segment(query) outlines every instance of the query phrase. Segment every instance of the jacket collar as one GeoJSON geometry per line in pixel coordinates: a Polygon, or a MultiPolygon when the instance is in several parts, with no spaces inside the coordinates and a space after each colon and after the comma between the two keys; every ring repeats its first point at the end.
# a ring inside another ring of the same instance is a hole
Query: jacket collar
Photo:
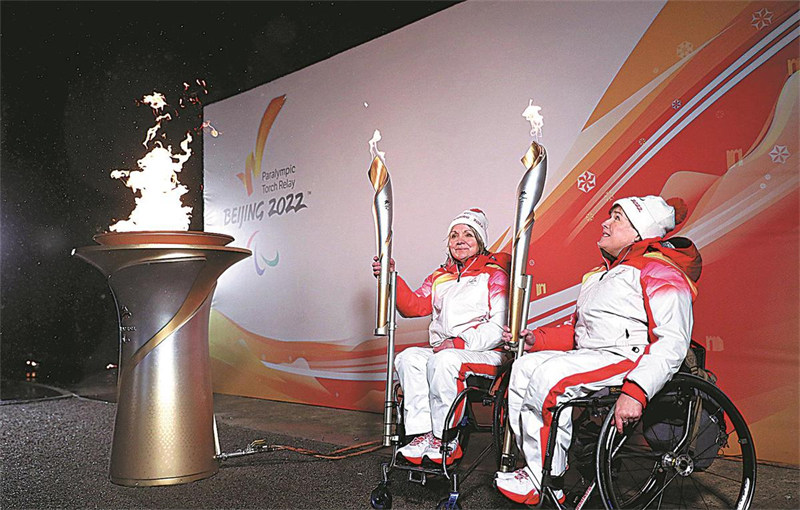
{"type": "Polygon", "coordinates": [[[616,258],[601,250],[606,268],[610,269],[626,262],[634,260],[644,256],[648,253],[658,252],[668,258],[695,283],[699,279],[702,269],[702,259],[699,252],[695,246],[689,239],[681,237],[674,237],[667,240],[660,238],[651,238],[642,240],[632,244],[622,250],[616,258]]]}
{"type": "MultiPolygon", "coordinates": [[[[481,270],[491,259],[493,255],[485,255],[477,254],[463,261],[460,273],[462,274],[470,270],[481,270]]],[[[458,274],[459,272],[459,264],[451,258],[442,266],[444,270],[451,273],[458,274]]]]}
{"type": "Polygon", "coordinates": [[[636,242],[622,249],[618,256],[615,258],[603,250],[601,252],[607,269],[610,269],[619,265],[625,261],[640,257],[645,253],[652,243],[656,243],[662,239],[659,238],[652,238],[636,242]]]}

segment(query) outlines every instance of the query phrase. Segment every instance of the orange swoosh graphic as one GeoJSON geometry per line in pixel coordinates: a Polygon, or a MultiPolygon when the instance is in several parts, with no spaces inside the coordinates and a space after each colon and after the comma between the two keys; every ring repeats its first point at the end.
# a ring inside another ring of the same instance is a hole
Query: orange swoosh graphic
{"type": "Polygon", "coordinates": [[[275,120],[286,100],[286,95],[282,95],[271,100],[262,117],[257,135],[255,155],[252,151],[247,157],[245,164],[245,172],[236,174],[239,179],[244,183],[248,196],[253,193],[253,180],[260,172],[262,159],[266,142],[272,126],[275,120]]]}

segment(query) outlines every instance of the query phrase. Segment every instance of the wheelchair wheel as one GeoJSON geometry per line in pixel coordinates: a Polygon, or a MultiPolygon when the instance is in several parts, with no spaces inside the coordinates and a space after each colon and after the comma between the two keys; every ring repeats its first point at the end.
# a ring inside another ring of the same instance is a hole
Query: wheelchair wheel
{"type": "Polygon", "coordinates": [[[756,455],[751,435],[744,419],[729,398],[716,386],[700,378],[686,374],[678,374],[650,401],[640,421],[630,426],[621,437],[612,424],[613,409],[606,418],[601,429],[597,453],[596,470],[601,499],[606,508],[749,508],[753,497],[756,479],[756,455]]]}
{"type": "Polygon", "coordinates": [[[373,509],[381,510],[390,509],[392,506],[392,495],[388,488],[388,484],[385,482],[380,482],[372,491],[370,495],[370,504],[373,509]]]}

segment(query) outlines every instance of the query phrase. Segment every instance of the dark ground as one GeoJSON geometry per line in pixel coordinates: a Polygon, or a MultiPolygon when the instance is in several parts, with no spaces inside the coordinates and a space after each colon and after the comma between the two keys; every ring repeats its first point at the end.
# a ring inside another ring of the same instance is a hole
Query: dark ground
{"type": "MultiPolygon", "coordinates": [[[[183,485],[165,487],[131,488],[114,485],[107,479],[115,409],[115,404],[73,396],[58,397],[49,391],[52,399],[0,406],[0,437],[3,462],[2,508],[330,508],[369,508],[369,494],[380,479],[380,463],[388,459],[388,449],[339,461],[320,460],[290,452],[263,453],[223,461],[219,473],[210,478],[183,485]]],[[[265,439],[271,444],[279,444],[330,452],[344,445],[312,439],[307,436],[339,438],[353,445],[353,431],[362,430],[367,423],[379,432],[381,417],[377,415],[217,395],[215,401],[221,448],[224,453],[242,449],[255,439],[265,439]],[[312,430],[302,436],[274,431],[299,428],[294,424],[303,421],[311,423],[312,430]],[[273,431],[262,430],[252,418],[269,414],[262,423],[273,420],[273,431]],[[338,427],[325,425],[339,421],[338,427]],[[256,428],[241,426],[243,422],[256,428]]],[[[394,478],[394,508],[432,508],[448,493],[448,486],[440,480],[431,482],[425,487],[406,483],[397,472],[394,478]]],[[[469,508],[514,508],[491,487],[492,471],[482,470],[472,474],[462,487],[462,495],[469,508]]],[[[360,443],[378,436],[359,438],[360,443]]]]}
{"type": "MultiPolygon", "coordinates": [[[[210,478],[183,485],[165,487],[131,488],[114,485],[107,479],[115,409],[112,371],[74,389],[83,396],[78,396],[70,390],[20,383],[5,386],[0,407],[0,454],[2,458],[2,508],[276,508],[369,508],[369,493],[380,479],[380,464],[388,459],[388,449],[339,461],[320,460],[290,452],[263,453],[223,461],[219,473],[210,478]],[[15,397],[38,400],[8,401],[15,397]]],[[[215,394],[215,406],[222,452],[240,450],[256,439],[266,439],[269,443],[303,447],[327,453],[343,446],[379,439],[382,417],[378,415],[215,394]]],[[[800,501],[800,473],[798,469],[759,464],[754,509],[794,509],[800,501]]],[[[492,489],[493,463],[488,459],[460,486],[462,508],[518,508],[492,489]]],[[[433,508],[448,493],[448,486],[439,478],[424,487],[406,482],[401,472],[392,475],[393,508],[433,508]]],[[[470,447],[465,463],[479,450],[470,447]]]]}

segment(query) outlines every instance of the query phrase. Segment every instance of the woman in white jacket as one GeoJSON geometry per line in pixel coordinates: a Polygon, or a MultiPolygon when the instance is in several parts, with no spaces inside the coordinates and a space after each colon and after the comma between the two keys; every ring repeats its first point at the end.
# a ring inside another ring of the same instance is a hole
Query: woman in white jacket
{"type": "MultiPolygon", "coordinates": [[[[689,240],[682,238],[662,239],[686,216],[686,206],[681,199],[671,199],[668,203],[658,196],[620,198],[611,208],[609,218],[602,223],[602,233],[598,242],[605,264],[584,275],[574,315],[563,325],[521,331],[528,352],[513,364],[508,399],[509,422],[526,466],[511,473],[497,472],[496,483],[499,491],[515,502],[531,505],[539,503],[544,448],[551,426],[560,427],[552,467],[552,476],[559,476],[565,470],[572,429],[571,413],[563,413],[558,424],[553,424],[551,409],[559,403],[590,394],[605,387],[623,385],[614,413],[615,425],[620,432],[626,424],[638,420],[648,402],[678,370],[689,348],[693,321],[692,308],[701,267],[700,255],[689,240]]],[[[504,340],[511,338],[506,330],[504,340]]]]}
{"type": "MultiPolygon", "coordinates": [[[[462,456],[462,450],[456,438],[442,437],[445,428],[450,433],[464,416],[464,403],[456,411],[451,423],[445,424],[446,415],[456,396],[464,387],[467,375],[494,376],[505,357],[502,347],[502,334],[507,312],[508,254],[490,254],[487,249],[487,218],[480,209],[472,208],[464,211],[451,222],[447,242],[447,261],[428,276],[416,291],[412,291],[401,278],[397,278],[397,309],[405,317],[432,316],[429,331],[429,347],[408,347],[396,356],[395,367],[403,392],[405,434],[414,438],[398,450],[398,455],[414,464],[421,464],[425,458],[436,463],[442,463],[442,439],[446,442],[448,464],[462,456]]],[[[380,265],[374,261],[373,274],[380,274],[380,265]]],[[[389,265],[394,270],[394,260],[389,265]]]]}

